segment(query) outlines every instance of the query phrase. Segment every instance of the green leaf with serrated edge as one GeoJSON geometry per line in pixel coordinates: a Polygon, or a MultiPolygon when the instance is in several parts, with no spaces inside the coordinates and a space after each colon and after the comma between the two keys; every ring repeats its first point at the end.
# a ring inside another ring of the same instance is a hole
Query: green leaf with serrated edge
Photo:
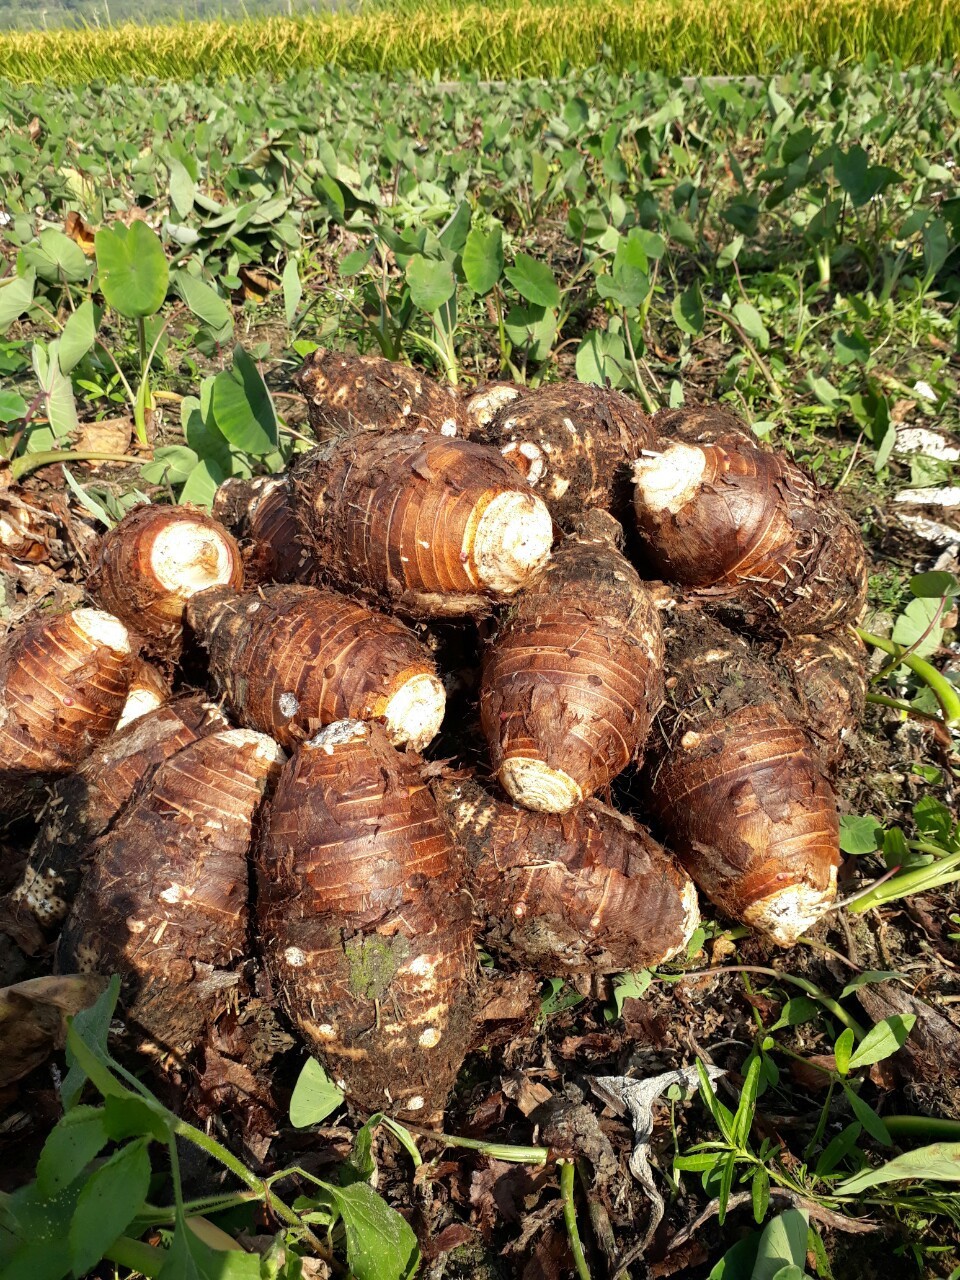
{"type": "Polygon", "coordinates": [[[846,1075],[849,1070],[850,1059],[854,1045],[854,1034],[852,1029],[848,1027],[839,1036],[834,1047],[834,1054],[837,1071],[842,1075],[846,1075]]]}
{"type": "Polygon", "coordinates": [[[149,1139],[143,1138],[124,1145],[91,1174],[80,1193],[69,1230],[72,1266],[76,1275],[82,1275],[102,1259],[105,1251],[123,1232],[143,1205],[149,1188],[151,1170],[147,1148],[149,1139]]]}
{"type": "Polygon", "coordinates": [[[952,597],[960,593],[960,584],[954,574],[944,571],[930,571],[912,576],[908,585],[911,592],[915,597],[931,598],[939,600],[944,597],[952,597]]]}
{"type": "Polygon", "coordinates": [[[483,296],[489,292],[499,280],[503,271],[504,259],[501,226],[496,226],[487,234],[473,227],[467,236],[462,255],[462,269],[467,283],[474,293],[483,296]]]}
{"type": "Polygon", "coordinates": [[[751,1280],[771,1280],[782,1267],[793,1265],[803,1267],[805,1263],[808,1223],[808,1213],[795,1209],[789,1209],[775,1217],[768,1223],[761,1236],[751,1280]]]}
{"type": "Polygon", "coordinates": [[[105,1113],[103,1107],[77,1106],[63,1116],[48,1136],[37,1162],[37,1187],[43,1195],[51,1196],[70,1184],[110,1141],[105,1122],[105,1113]]]}
{"type": "MultiPolygon", "coordinates": [[[[65,1110],[69,1111],[78,1102],[87,1074],[74,1052],[73,1045],[79,1045],[90,1054],[94,1050],[105,1055],[110,1024],[113,1017],[120,991],[120,978],[114,974],[107,988],[93,1005],[77,1014],[69,1020],[66,1053],[68,1071],[60,1086],[61,1100],[65,1110]]],[[[122,1095],[130,1092],[119,1087],[117,1092],[122,1095]]]]}
{"type": "Polygon", "coordinates": [[[292,257],[286,263],[281,279],[286,324],[288,328],[292,327],[303,296],[303,291],[299,273],[299,264],[296,258],[292,257]]]}
{"type": "Polygon", "coordinates": [[[751,1199],[754,1219],[757,1224],[761,1224],[766,1216],[770,1198],[770,1180],[769,1175],[765,1167],[761,1165],[756,1168],[751,1184],[751,1199]]]}
{"type": "Polygon", "coordinates": [[[891,1182],[909,1180],[960,1181],[960,1143],[936,1143],[898,1155],[878,1168],[863,1170],[835,1186],[833,1190],[840,1194],[857,1195],[870,1187],[891,1182]]]}
{"type": "Polygon", "coordinates": [[[882,839],[883,829],[880,823],[874,818],[868,815],[861,816],[843,815],[840,819],[840,847],[843,852],[853,855],[874,852],[882,839]]]}
{"type": "Polygon", "coordinates": [[[891,1015],[875,1025],[862,1040],[850,1060],[849,1070],[857,1070],[888,1058],[898,1051],[906,1041],[916,1021],[916,1016],[911,1014],[904,1015],[891,1015]]]}
{"type": "Polygon", "coordinates": [[[12,323],[29,310],[34,297],[36,277],[36,272],[32,268],[22,275],[18,275],[0,282],[0,335],[4,332],[12,323]]]}
{"type": "Polygon", "coordinates": [[[891,980],[907,981],[906,975],[893,971],[864,971],[849,982],[842,990],[839,998],[844,999],[862,986],[870,984],[877,984],[891,980]]]}
{"type": "Polygon", "coordinates": [[[526,253],[520,253],[517,257],[513,265],[504,270],[504,275],[525,300],[537,306],[548,308],[559,308],[561,297],[560,290],[550,266],[526,253]]]}
{"type": "Polygon", "coordinates": [[[278,438],[278,424],[272,399],[255,363],[240,345],[233,352],[233,369],[217,374],[213,382],[212,411],[217,426],[229,443],[242,452],[258,456],[268,454],[276,447],[278,438]]]}
{"type": "Polygon", "coordinates": [[[306,1061],[295,1086],[290,1104],[290,1120],[293,1127],[302,1128],[319,1123],[339,1107],[343,1102],[344,1094],[315,1059],[310,1058],[306,1061]]]}
{"type": "Polygon", "coordinates": [[[169,279],[169,268],[160,238],[144,222],[137,220],[128,228],[121,223],[99,230],[94,237],[100,288],[107,303],[121,314],[130,318],[143,318],[155,314],[161,307],[166,296],[169,279]]]}
{"type": "Polygon", "coordinates": [[[456,288],[456,282],[451,266],[445,261],[430,259],[421,255],[412,256],[406,266],[405,275],[411,298],[418,309],[429,314],[436,311],[454,295],[456,288]]]}
{"type": "Polygon", "coordinates": [[[882,1119],[844,1080],[842,1085],[855,1116],[870,1135],[878,1142],[884,1145],[892,1145],[892,1139],[882,1119]]]}
{"type": "Polygon", "coordinates": [[[394,1210],[364,1181],[342,1188],[326,1185],[325,1190],[340,1214],[345,1232],[347,1258],[350,1269],[357,1280],[404,1280],[414,1274],[419,1264],[419,1252],[415,1234],[402,1216],[394,1210]]]}
{"type": "Polygon", "coordinates": [[[93,347],[96,341],[99,317],[92,299],[86,299],[69,317],[59,338],[59,364],[63,373],[68,374],[93,347]]]}
{"type": "Polygon", "coordinates": [[[225,301],[209,284],[185,271],[178,271],[173,274],[173,284],[183,301],[194,315],[210,327],[217,336],[218,341],[224,341],[233,326],[233,316],[225,301]]]}

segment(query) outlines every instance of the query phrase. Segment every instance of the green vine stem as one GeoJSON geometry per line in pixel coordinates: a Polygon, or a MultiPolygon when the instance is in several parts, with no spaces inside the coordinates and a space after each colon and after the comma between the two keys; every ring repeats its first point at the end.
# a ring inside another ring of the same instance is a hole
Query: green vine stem
{"type": "Polygon", "coordinates": [[[670,982],[682,980],[719,976],[729,973],[751,973],[771,977],[779,981],[794,985],[822,1004],[845,1026],[850,1028],[858,1039],[862,1039],[867,1033],[866,1029],[823,990],[807,980],[798,976],[781,972],[774,969],[760,966],[736,965],[704,970],[696,970],[674,975],[655,975],[670,982]]]}
{"type": "MultiPolygon", "coordinates": [[[[960,851],[937,859],[933,862],[903,873],[884,883],[878,883],[867,893],[847,906],[849,912],[859,914],[890,901],[943,886],[960,880],[960,851]]],[[[922,842],[910,842],[909,847],[915,848],[922,842]]],[[[930,846],[924,852],[938,847],[930,846]]]]}
{"type": "Polygon", "coordinates": [[[877,636],[857,627],[858,634],[865,643],[899,659],[930,688],[941,707],[945,724],[950,727],[960,724],[960,693],[946,677],[928,662],[914,654],[908,653],[904,647],[886,638],[877,636]]]}

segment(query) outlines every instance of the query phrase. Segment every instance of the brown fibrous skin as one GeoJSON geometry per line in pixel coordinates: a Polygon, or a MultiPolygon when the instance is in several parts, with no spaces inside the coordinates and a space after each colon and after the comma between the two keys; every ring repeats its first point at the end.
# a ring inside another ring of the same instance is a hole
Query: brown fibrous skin
{"type": "Polygon", "coordinates": [[[37,617],[6,637],[0,652],[0,811],[17,814],[52,778],[69,771],[112,732],[120,716],[129,688],[134,660],[127,631],[116,618],[97,610],[80,609],[49,618],[37,617]]]}
{"type": "Polygon", "coordinates": [[[757,446],[758,440],[739,416],[727,407],[715,403],[674,409],[661,409],[653,416],[652,425],[656,439],[676,440],[693,445],[713,444],[730,437],[741,436],[744,441],[757,446]]]}
{"type": "Polygon", "coordinates": [[[320,442],[334,437],[342,439],[359,431],[408,432],[420,429],[448,436],[463,435],[465,423],[462,401],[456,388],[441,384],[419,370],[376,356],[361,356],[320,349],[311,354],[293,380],[306,399],[310,425],[320,442]]]}
{"type": "Polygon", "coordinates": [[[193,741],[159,767],[147,787],[106,834],[93,846],[91,863],[61,935],[57,959],[60,970],[121,974],[126,1021],[144,1038],[144,1048],[179,1057],[188,1053],[203,1037],[206,1029],[236,997],[237,976],[230,969],[246,953],[248,920],[248,857],[255,819],[267,788],[274,780],[285,754],[268,738],[248,730],[226,730],[193,741]]]}
{"type": "Polygon", "coordinates": [[[476,437],[500,449],[527,477],[560,526],[568,531],[571,519],[589,508],[603,508],[623,519],[630,505],[630,463],[655,440],[649,419],[635,402],[617,391],[586,384],[562,383],[540,388],[504,405],[485,429],[476,431],[476,437]]]}
{"type": "Polygon", "coordinates": [[[407,627],[336,592],[305,586],[266,586],[255,594],[241,595],[227,587],[202,592],[188,604],[188,621],[209,654],[209,670],[234,715],[244,724],[269,734],[286,747],[292,747],[326,724],[345,718],[365,720],[389,717],[391,698],[415,679],[432,697],[430,724],[422,724],[412,740],[404,734],[405,725],[387,724],[394,743],[410,742],[420,750],[433,738],[442,717],[443,689],[428,651],[407,627]]]}
{"type": "Polygon", "coordinates": [[[667,628],[667,700],[652,734],[645,775],[656,831],[677,855],[700,889],[725,915],[748,924],[781,945],[790,945],[829,908],[835,896],[840,853],[836,799],[794,705],[785,675],[754,659],[746,642],[695,611],[676,610],[667,628]]]}
{"type": "Polygon", "coordinates": [[[867,656],[865,647],[852,625],[819,635],[801,635],[783,642],[776,656],[792,678],[795,696],[803,714],[803,722],[816,745],[827,768],[833,771],[840,762],[848,742],[862,720],[867,694],[867,656]]]}
{"type": "Polygon", "coordinates": [[[20,881],[2,904],[3,927],[29,955],[36,953],[61,926],[82,878],[94,841],[105,833],[129,803],[148,784],[159,766],[196,739],[229,727],[217,708],[197,697],[186,697],[164,704],[109,736],[69,775],[56,783],[41,819],[41,825],[20,881]]]}
{"type": "Polygon", "coordinates": [[[475,956],[469,906],[462,892],[459,854],[425,782],[416,755],[396,752],[379,726],[344,720],[328,727],[298,751],[282,772],[259,855],[258,916],[264,957],[287,1012],[346,1093],[366,1108],[428,1118],[441,1110],[472,1038],[475,956]]]}
{"type": "Polygon", "coordinates": [[[527,807],[562,813],[606,786],[639,755],[663,696],[663,646],[659,614],[645,585],[614,544],[621,528],[604,512],[594,512],[580,521],[580,532],[567,538],[544,568],[503,615],[499,629],[483,657],[480,700],[481,718],[495,773],[511,798],[527,807]],[[532,790],[544,787],[539,798],[532,790]]]}
{"type": "Polygon", "coordinates": [[[184,612],[187,600],[199,590],[218,585],[243,586],[243,569],[240,548],[227,529],[201,509],[189,506],[142,505],[131,510],[101,541],[98,558],[89,580],[90,590],[102,603],[143,638],[145,648],[158,657],[176,661],[183,651],[184,612]]]}
{"type": "Polygon", "coordinates": [[[335,583],[410,617],[453,617],[487,613],[492,603],[510,597],[547,557],[552,536],[549,514],[512,466],[493,449],[476,443],[421,433],[388,435],[369,433],[301,455],[291,472],[295,514],[319,569],[335,583]],[[510,508],[501,522],[499,512],[510,508]]]}
{"type": "Polygon", "coordinates": [[[568,815],[536,813],[498,800],[473,780],[452,778],[433,783],[440,808],[466,855],[468,885],[488,949],[548,978],[561,973],[606,973],[637,970],[663,963],[682,951],[700,920],[696,892],[688,876],[651,834],[625,816],[592,799],[568,815]]]}
{"type": "Polygon", "coordinates": [[[292,583],[310,583],[316,575],[309,551],[302,541],[293,511],[288,474],[279,476],[261,477],[251,480],[232,478],[222,483],[214,498],[213,513],[239,541],[243,558],[245,582],[249,586],[269,582],[292,583]]]}
{"type": "Polygon", "coordinates": [[[858,619],[866,602],[867,576],[864,544],[856,524],[806,473],[783,455],[759,449],[736,429],[699,446],[665,440],[635,463],[635,508],[645,567],[652,575],[697,590],[702,603],[716,607],[727,624],[751,633],[796,634],[815,632],[858,619]]]}

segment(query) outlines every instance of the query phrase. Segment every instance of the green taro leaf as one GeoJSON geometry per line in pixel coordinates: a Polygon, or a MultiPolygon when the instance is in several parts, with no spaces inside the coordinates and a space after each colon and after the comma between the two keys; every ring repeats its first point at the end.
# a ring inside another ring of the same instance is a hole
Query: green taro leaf
{"type": "Polygon", "coordinates": [[[77,1106],[63,1116],[48,1136],[37,1164],[37,1188],[44,1196],[52,1197],[75,1180],[90,1161],[96,1157],[109,1141],[103,1107],[77,1106]]]}
{"type": "Polygon", "coordinates": [[[146,484],[165,484],[176,485],[184,482],[196,466],[199,460],[197,455],[191,448],[182,445],[161,446],[154,450],[153,460],[141,468],[140,477],[146,484]]]}
{"type": "Polygon", "coordinates": [[[911,651],[919,657],[926,657],[936,652],[940,645],[943,634],[943,609],[941,600],[924,597],[915,599],[908,604],[904,611],[897,619],[891,637],[896,643],[909,647],[914,646],[911,651]]]}
{"type": "Polygon", "coordinates": [[[26,401],[18,394],[12,391],[0,390],[0,422],[7,423],[15,421],[25,416],[28,407],[26,401]]]}
{"type": "Polygon", "coordinates": [[[467,237],[462,254],[462,267],[467,284],[477,294],[482,296],[488,293],[499,280],[503,272],[504,259],[501,227],[497,226],[487,234],[476,228],[471,229],[467,237]]]}
{"type": "Polygon", "coordinates": [[[422,311],[431,314],[436,311],[454,295],[456,288],[456,283],[451,266],[446,261],[430,259],[421,255],[416,255],[408,261],[405,274],[411,297],[416,307],[422,311]]]}
{"type": "Polygon", "coordinates": [[[87,279],[90,273],[90,264],[78,244],[61,231],[51,228],[40,233],[37,241],[24,247],[19,256],[24,266],[34,269],[38,277],[50,283],[76,283],[87,279]]]}
{"type": "Polygon", "coordinates": [[[899,1050],[906,1041],[916,1021],[915,1015],[893,1015],[884,1019],[870,1030],[860,1043],[850,1059],[850,1070],[855,1070],[881,1061],[891,1056],[899,1050]]]}
{"type": "Polygon", "coordinates": [[[530,359],[534,361],[544,361],[550,354],[556,335],[557,313],[541,306],[531,305],[511,307],[504,319],[504,328],[511,342],[518,348],[525,348],[530,359]]]}
{"type": "Polygon", "coordinates": [[[212,329],[218,341],[225,341],[233,327],[233,317],[230,309],[214,288],[202,280],[185,271],[176,271],[171,280],[180,296],[191,312],[212,329]]]}
{"type": "Polygon", "coordinates": [[[703,303],[698,285],[692,284],[683,293],[674,297],[671,308],[674,321],[682,331],[692,336],[699,334],[703,329],[705,318],[703,303]]]}
{"type": "Polygon", "coordinates": [[[100,288],[108,304],[127,318],[143,318],[155,314],[163,304],[169,283],[169,268],[160,238],[143,221],[133,221],[129,228],[120,223],[96,232],[95,245],[100,288]]]}
{"type": "Polygon", "coordinates": [[[882,826],[876,819],[868,815],[863,816],[843,815],[840,819],[840,847],[843,852],[853,855],[874,852],[879,846],[879,842],[882,837],[882,826]]]}
{"type": "Polygon", "coordinates": [[[229,472],[222,468],[213,456],[200,459],[185,479],[179,497],[179,502],[183,504],[193,504],[211,510],[216,491],[228,476],[229,472]]]}
{"type": "Polygon", "coordinates": [[[952,573],[944,571],[930,571],[913,576],[909,583],[909,588],[912,594],[919,598],[929,598],[939,600],[945,597],[952,597],[960,593],[960,584],[952,573]]]}
{"type": "Polygon", "coordinates": [[[733,313],[734,318],[749,338],[753,340],[760,349],[766,349],[769,345],[769,334],[758,310],[747,302],[738,302],[733,308],[733,313]]]}
{"type": "Polygon", "coordinates": [[[171,203],[181,219],[186,219],[193,210],[197,190],[196,185],[186,168],[180,160],[174,159],[169,163],[170,181],[169,187],[171,203]]]}
{"type": "Polygon", "coordinates": [[[68,319],[59,338],[59,364],[63,373],[68,374],[93,347],[96,341],[99,317],[92,299],[87,298],[68,319]]]}
{"type": "Polygon", "coordinates": [[[402,1280],[413,1275],[419,1263],[419,1252],[415,1234],[403,1217],[393,1209],[365,1182],[358,1182],[342,1188],[327,1185],[326,1190],[342,1218],[346,1239],[347,1261],[356,1280],[402,1280]]]}
{"type": "Polygon", "coordinates": [[[34,343],[32,354],[34,371],[39,385],[44,394],[46,405],[46,412],[53,435],[59,438],[77,430],[79,425],[74,394],[70,379],[61,370],[59,360],[59,340],[54,340],[45,349],[39,341],[34,343]]]}
{"type": "Polygon", "coordinates": [[[576,359],[576,373],[580,382],[601,386],[610,385],[615,387],[623,381],[623,370],[626,364],[626,352],[623,340],[619,335],[601,330],[593,330],[585,338],[578,349],[576,359]]]}
{"type": "Polygon", "coordinates": [[[151,1171],[147,1148],[149,1139],[142,1138],[119,1149],[87,1179],[78,1199],[69,1231],[72,1264],[76,1275],[82,1275],[101,1260],[105,1251],[123,1232],[143,1205],[149,1186],[151,1171]]]}
{"type": "Polygon", "coordinates": [[[286,263],[281,279],[284,304],[285,318],[288,328],[292,328],[303,295],[303,291],[299,273],[299,264],[296,258],[292,257],[286,263]]]}
{"type": "Polygon", "coordinates": [[[547,308],[559,308],[561,298],[560,290],[550,266],[523,252],[517,256],[514,265],[505,269],[504,274],[525,300],[537,306],[547,308]]]}
{"type": "Polygon", "coordinates": [[[213,382],[212,409],[217,426],[229,443],[242,452],[258,456],[268,454],[276,448],[278,436],[278,423],[270,394],[255,363],[239,344],[234,350],[232,370],[219,373],[213,382]]]}
{"type": "Polygon", "coordinates": [[[22,275],[16,275],[0,283],[0,335],[4,332],[11,324],[28,310],[33,300],[36,280],[36,271],[31,268],[22,275]]]}
{"type": "Polygon", "coordinates": [[[878,1168],[864,1170],[839,1183],[834,1189],[837,1193],[857,1195],[870,1187],[890,1182],[907,1180],[960,1181],[960,1143],[936,1143],[901,1154],[878,1168]]]}
{"type": "Polygon", "coordinates": [[[293,1127],[304,1128],[319,1123],[339,1107],[343,1102],[344,1094],[315,1059],[309,1058],[305,1064],[297,1081],[290,1103],[290,1120],[293,1127]]]}

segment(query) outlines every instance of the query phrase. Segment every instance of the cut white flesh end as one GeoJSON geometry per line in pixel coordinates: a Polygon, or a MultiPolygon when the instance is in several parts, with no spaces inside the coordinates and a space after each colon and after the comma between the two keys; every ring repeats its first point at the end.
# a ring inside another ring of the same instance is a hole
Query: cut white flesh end
{"type": "Polygon", "coordinates": [[[584,798],[581,787],[566,773],[552,768],[540,760],[528,757],[511,757],[502,764],[499,773],[499,779],[507,794],[517,803],[536,812],[565,813],[580,804],[584,798]]]}
{"type": "Polygon", "coordinates": [[[220,530],[195,523],[185,517],[169,524],[158,532],[151,549],[150,567],[160,586],[174,595],[187,599],[207,588],[229,584],[236,568],[234,550],[220,530]]]}
{"type": "Polygon", "coordinates": [[[642,456],[634,462],[632,472],[638,502],[652,514],[677,513],[698,495],[706,462],[706,455],[702,449],[675,442],[662,453],[651,456],[642,456]]]}
{"type": "Polygon", "coordinates": [[[232,747],[240,748],[254,745],[257,758],[269,764],[282,764],[287,758],[286,752],[268,735],[249,729],[230,729],[214,735],[218,740],[232,747]]]}
{"type": "Polygon", "coordinates": [[[828,886],[821,890],[805,884],[793,884],[754,903],[743,914],[744,923],[763,933],[780,946],[791,947],[829,909],[836,897],[836,868],[831,867],[828,886]]]}
{"type": "Polygon", "coordinates": [[[157,691],[151,688],[139,687],[131,689],[129,693],[116,726],[116,731],[121,730],[137,719],[161,706],[165,700],[157,691]]]}
{"type": "Polygon", "coordinates": [[[515,387],[504,385],[494,385],[471,395],[466,402],[466,411],[471,420],[481,427],[489,426],[493,419],[502,408],[519,397],[520,393],[515,387]]]}
{"type": "Polygon", "coordinates": [[[472,563],[478,584],[491,592],[506,595],[515,593],[549,557],[553,539],[552,519],[546,505],[535,495],[517,491],[506,491],[496,496],[485,509],[476,527],[472,546],[463,546],[464,560],[472,563]]]}
{"type": "Polygon", "coordinates": [[[364,722],[353,719],[343,719],[331,723],[323,728],[311,739],[304,744],[305,749],[322,749],[328,754],[332,754],[336,747],[358,740],[367,738],[369,734],[369,727],[364,722]]]}
{"type": "Polygon", "coordinates": [[[535,487],[544,476],[547,469],[546,455],[539,445],[531,441],[512,442],[501,449],[502,455],[524,475],[531,487],[535,487]]]}
{"type": "Polygon", "coordinates": [[[677,945],[666,952],[657,963],[664,963],[685,952],[688,943],[701,922],[699,903],[696,887],[692,881],[688,880],[684,886],[682,894],[682,903],[684,914],[682,938],[677,945]]]}
{"type": "Polygon", "coordinates": [[[383,716],[386,730],[391,742],[397,746],[406,744],[417,751],[422,751],[433,739],[439,731],[445,713],[446,697],[443,683],[432,673],[420,673],[409,679],[393,693],[384,707],[383,716]]]}
{"type": "Polygon", "coordinates": [[[105,611],[85,608],[76,610],[71,615],[74,625],[93,645],[106,647],[123,656],[131,653],[130,637],[126,627],[119,619],[105,611]]]}

